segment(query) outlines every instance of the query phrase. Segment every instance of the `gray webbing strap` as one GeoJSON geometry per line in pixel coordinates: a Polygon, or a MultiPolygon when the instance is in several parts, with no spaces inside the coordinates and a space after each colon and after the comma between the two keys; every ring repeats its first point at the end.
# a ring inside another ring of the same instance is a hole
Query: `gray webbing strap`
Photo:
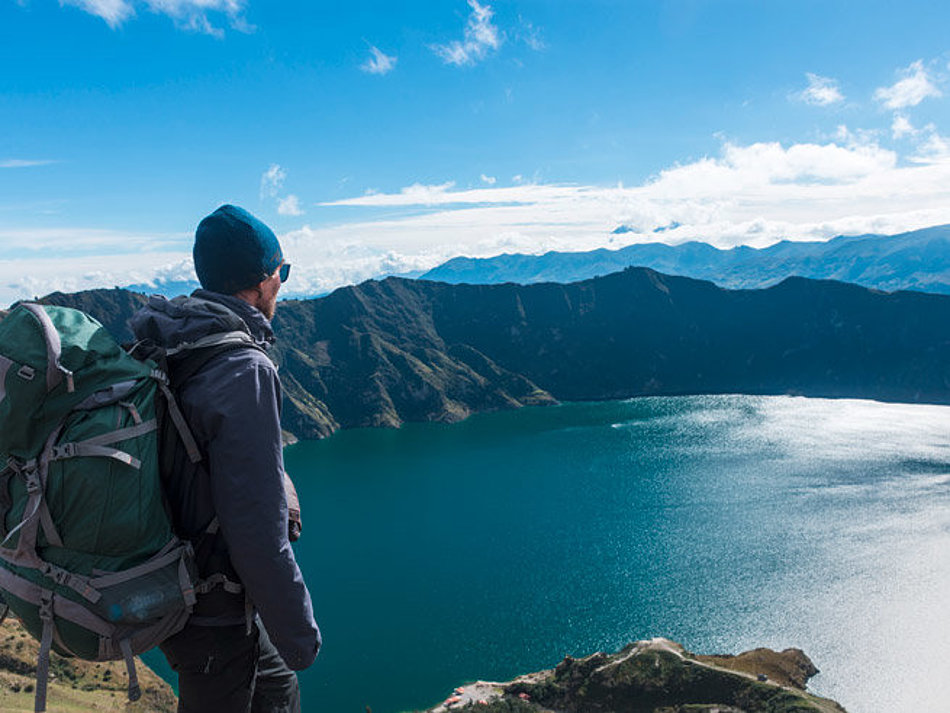
{"type": "Polygon", "coordinates": [[[54,461],[77,457],[102,457],[111,458],[136,469],[141,469],[141,461],[128,453],[111,447],[80,442],[78,443],[68,443],[54,447],[50,460],[54,461]]]}
{"type": "Polygon", "coordinates": [[[94,577],[89,580],[90,585],[99,589],[112,586],[135,579],[143,575],[162,568],[178,560],[182,556],[181,547],[163,555],[152,558],[144,563],[128,569],[117,572],[94,577]]]}
{"type": "Polygon", "coordinates": [[[244,589],[242,585],[229,579],[222,573],[215,573],[200,581],[195,587],[195,591],[199,594],[205,594],[209,592],[217,586],[221,586],[226,592],[233,594],[241,593],[244,589]]]}
{"type": "Polygon", "coordinates": [[[41,502],[39,509],[40,525],[46,538],[48,544],[60,548],[64,547],[63,542],[52,520],[45,497],[41,502]]]}
{"type": "Polygon", "coordinates": [[[180,560],[178,569],[179,579],[179,584],[185,604],[189,611],[194,607],[197,601],[195,588],[192,582],[190,574],[184,557],[180,560]]]}
{"type": "MultiPolygon", "coordinates": [[[[113,625],[88,611],[84,606],[65,597],[56,597],[53,606],[55,615],[79,625],[104,637],[112,637],[115,631],[113,625]]],[[[0,567],[0,587],[17,597],[39,607],[43,593],[49,591],[37,585],[14,574],[5,568],[0,567]]]]}
{"type": "Polygon", "coordinates": [[[40,572],[50,579],[63,586],[66,586],[79,594],[92,603],[98,602],[101,598],[101,593],[96,590],[91,584],[90,580],[83,576],[75,574],[65,569],[45,561],[44,566],[38,568],[40,572]]]}
{"type": "Polygon", "coordinates": [[[60,444],[52,447],[48,461],[54,461],[76,457],[106,457],[111,458],[137,469],[141,468],[141,462],[136,458],[118,449],[109,447],[112,444],[142,436],[156,430],[158,422],[154,419],[129,427],[115,430],[83,441],[60,444]]]}
{"type": "Polygon", "coordinates": [[[38,656],[36,677],[35,712],[40,713],[46,710],[47,686],[49,673],[50,653],[53,637],[53,630],[54,624],[53,617],[54,597],[53,593],[47,590],[43,590],[40,596],[39,609],[39,616],[42,622],[42,634],[38,656]]]}
{"type": "Polygon", "coordinates": [[[39,458],[20,464],[12,460],[8,460],[7,466],[23,479],[28,493],[28,497],[20,523],[7,534],[0,546],[0,557],[8,561],[34,568],[42,566],[43,562],[36,554],[37,522],[38,514],[49,543],[62,545],[61,538],[53,525],[52,520],[46,507],[45,496],[46,479],[48,470],[49,454],[62,429],[61,425],[50,433],[39,458]],[[20,533],[16,548],[13,552],[4,549],[4,545],[18,532],[20,533]]]}
{"type": "Polygon", "coordinates": [[[227,332],[212,334],[192,342],[184,342],[175,347],[171,348],[166,351],[166,356],[171,357],[185,351],[201,349],[229,344],[246,344],[253,345],[256,343],[253,338],[248,332],[240,331],[227,332]]]}
{"type": "Polygon", "coordinates": [[[47,313],[40,305],[33,303],[25,303],[21,305],[37,318],[43,332],[47,347],[47,392],[51,391],[62,382],[64,375],[67,380],[67,389],[69,393],[74,392],[73,373],[61,365],[62,344],[60,336],[47,313]]]}
{"type": "Polygon", "coordinates": [[[157,423],[155,419],[150,420],[140,424],[102,434],[98,436],[81,441],[80,444],[97,445],[110,445],[144,435],[157,429],[157,423]]]}
{"type": "Polygon", "coordinates": [[[5,383],[8,370],[15,363],[10,359],[1,355],[0,356],[0,401],[1,403],[6,396],[6,390],[5,383]]]}
{"type": "Polygon", "coordinates": [[[202,460],[199,448],[187,423],[178,406],[176,399],[164,381],[158,380],[159,386],[166,400],[168,410],[168,414],[180,436],[191,463],[197,463],[202,460]]]}
{"type": "Polygon", "coordinates": [[[139,382],[135,380],[129,380],[116,383],[108,387],[95,392],[74,407],[74,410],[87,410],[97,408],[117,402],[124,398],[135,389],[139,382]]]}
{"type": "Polygon", "coordinates": [[[131,645],[131,640],[128,638],[123,638],[119,643],[127,668],[129,681],[128,688],[128,700],[135,703],[141,696],[141,691],[138,680],[134,658],[131,645]]]}
{"type": "Polygon", "coordinates": [[[2,625],[10,611],[9,605],[4,602],[0,607],[0,625],[2,625]]]}
{"type": "Polygon", "coordinates": [[[140,415],[134,403],[127,401],[120,401],[119,405],[128,410],[133,419],[133,422],[137,425],[143,424],[143,420],[140,415]]]}
{"type": "MultiPolygon", "coordinates": [[[[173,535],[171,539],[165,544],[161,550],[152,556],[154,558],[163,557],[177,548],[182,542],[178,537],[173,535]]],[[[94,568],[90,571],[94,578],[108,576],[116,573],[112,571],[94,568]]],[[[148,561],[139,566],[143,566],[148,564],[148,561]]]]}
{"type": "MultiPolygon", "coordinates": [[[[15,533],[23,529],[23,534],[20,538],[15,554],[18,557],[22,558],[24,552],[33,551],[35,544],[35,522],[33,528],[28,527],[39,511],[42,498],[42,485],[38,469],[35,461],[30,461],[21,469],[17,469],[17,473],[24,478],[28,495],[28,499],[24,509],[24,513],[19,524],[8,533],[0,544],[1,550],[15,533]],[[27,536],[32,528],[32,541],[27,536]]],[[[0,556],[10,561],[14,553],[0,552],[0,556]]]]}

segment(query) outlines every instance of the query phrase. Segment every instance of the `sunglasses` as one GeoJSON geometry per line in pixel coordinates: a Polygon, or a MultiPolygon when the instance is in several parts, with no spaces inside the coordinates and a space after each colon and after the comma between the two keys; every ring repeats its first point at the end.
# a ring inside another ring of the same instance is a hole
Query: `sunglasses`
{"type": "Polygon", "coordinates": [[[289,276],[290,272],[291,264],[287,263],[283,263],[279,269],[279,274],[281,283],[286,282],[289,276]]]}

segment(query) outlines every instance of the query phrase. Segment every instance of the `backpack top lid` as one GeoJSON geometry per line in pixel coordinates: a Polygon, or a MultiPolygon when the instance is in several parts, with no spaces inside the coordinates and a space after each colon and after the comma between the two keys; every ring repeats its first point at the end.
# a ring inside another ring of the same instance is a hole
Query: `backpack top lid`
{"type": "Polygon", "coordinates": [[[63,307],[21,303],[0,322],[0,453],[26,460],[36,456],[51,433],[71,410],[93,393],[119,383],[147,378],[155,364],[139,361],[125,353],[101,324],[79,310],[63,307]]]}

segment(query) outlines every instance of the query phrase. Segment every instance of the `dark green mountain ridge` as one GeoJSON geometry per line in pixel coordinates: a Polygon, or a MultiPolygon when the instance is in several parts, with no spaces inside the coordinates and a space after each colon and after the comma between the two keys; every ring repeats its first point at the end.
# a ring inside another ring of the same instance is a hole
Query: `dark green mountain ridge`
{"type": "MultiPolygon", "coordinates": [[[[950,403],[950,296],[905,292],[886,293],[840,282],[790,278],[766,290],[726,290],[708,282],[665,275],[643,268],[635,268],[571,284],[501,285],[460,285],[393,278],[342,288],[320,299],[281,301],[274,324],[278,339],[276,352],[285,389],[284,428],[302,438],[325,437],[340,427],[397,426],[406,421],[456,421],[476,412],[554,403],[558,400],[605,400],[639,396],[717,393],[776,394],[861,398],[918,403],[950,403]]],[[[125,321],[147,298],[122,290],[99,290],[68,295],[54,292],[43,301],[82,308],[97,317],[122,341],[130,338],[125,321]]]]}

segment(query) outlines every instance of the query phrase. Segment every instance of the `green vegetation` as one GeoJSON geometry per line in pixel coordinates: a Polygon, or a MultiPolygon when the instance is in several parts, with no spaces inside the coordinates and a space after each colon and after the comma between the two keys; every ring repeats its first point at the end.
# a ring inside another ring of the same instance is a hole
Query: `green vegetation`
{"type": "MultiPolygon", "coordinates": [[[[616,654],[597,653],[582,659],[566,658],[555,669],[527,675],[506,684],[499,684],[502,695],[487,699],[485,705],[476,703],[449,710],[479,711],[505,713],[682,713],[844,713],[843,709],[832,701],[812,696],[799,688],[758,680],[760,668],[817,671],[800,650],[791,649],[781,652],[759,649],[733,658],[733,671],[703,662],[677,644],[661,638],[629,645],[616,654]]],[[[441,713],[445,706],[434,709],[441,713]]]]}
{"type": "MultiPolygon", "coordinates": [[[[284,428],[300,438],[323,438],[339,428],[397,426],[406,421],[456,421],[478,412],[554,403],[558,400],[605,400],[645,395],[740,393],[862,398],[909,402],[950,403],[950,345],[941,337],[950,318],[950,296],[907,292],[888,294],[844,283],[793,278],[762,290],[727,290],[699,280],[663,275],[641,267],[572,284],[455,285],[393,278],[342,288],[320,299],[282,301],[273,324],[278,337],[276,353],[285,387],[284,428]]],[[[78,307],[94,315],[122,340],[131,339],[125,322],[146,298],[123,290],[98,290],[71,295],[51,294],[46,302],[78,307]]]]}

